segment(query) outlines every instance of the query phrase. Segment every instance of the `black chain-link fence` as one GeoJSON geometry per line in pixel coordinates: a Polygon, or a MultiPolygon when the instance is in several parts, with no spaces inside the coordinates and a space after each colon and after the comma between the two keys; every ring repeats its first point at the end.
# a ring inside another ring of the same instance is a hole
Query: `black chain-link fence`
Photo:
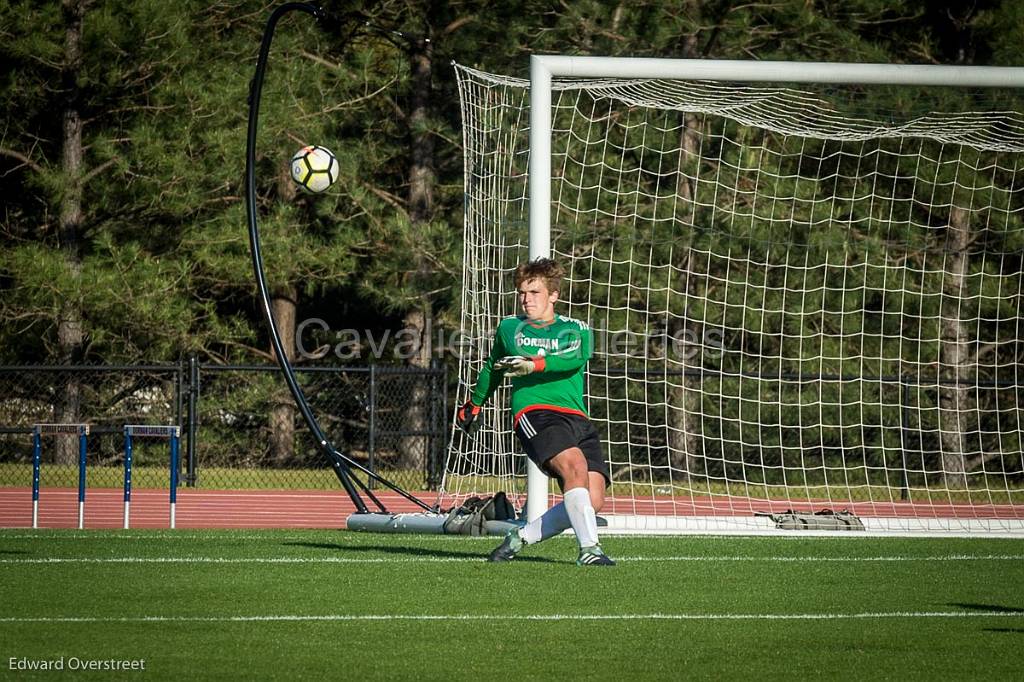
{"type": "MultiPolygon", "coordinates": [[[[187,361],[176,365],[128,366],[0,366],[0,486],[28,486],[31,482],[32,426],[39,423],[88,423],[88,483],[97,487],[119,487],[123,464],[124,424],[181,425],[181,483],[206,488],[338,488],[338,482],[306,426],[276,366],[216,366],[187,361]]],[[[297,378],[323,431],[340,451],[404,488],[415,491],[434,489],[440,484],[447,434],[447,377],[444,368],[370,367],[297,367],[297,378]]],[[[78,439],[72,436],[46,436],[42,446],[42,479],[45,486],[77,486],[78,439]]],[[[133,443],[136,486],[162,487],[169,481],[167,441],[138,439],[133,443]]]]}

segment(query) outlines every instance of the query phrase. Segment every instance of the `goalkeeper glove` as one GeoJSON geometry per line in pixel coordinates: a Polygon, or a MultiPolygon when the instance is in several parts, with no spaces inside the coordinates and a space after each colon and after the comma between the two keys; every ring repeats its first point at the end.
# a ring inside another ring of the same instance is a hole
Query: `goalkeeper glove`
{"type": "Polygon", "coordinates": [[[480,425],[476,420],[482,408],[474,404],[469,400],[457,410],[456,417],[456,425],[469,435],[479,429],[480,425]]]}
{"type": "Polygon", "coordinates": [[[508,377],[516,377],[525,376],[538,370],[538,362],[531,358],[519,356],[507,356],[502,358],[494,363],[494,369],[503,370],[508,377]]]}

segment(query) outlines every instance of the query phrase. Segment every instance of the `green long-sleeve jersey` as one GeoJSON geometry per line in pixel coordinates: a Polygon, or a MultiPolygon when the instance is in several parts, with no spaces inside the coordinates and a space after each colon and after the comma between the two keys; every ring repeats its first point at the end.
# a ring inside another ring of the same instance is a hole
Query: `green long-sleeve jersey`
{"type": "Polygon", "coordinates": [[[537,370],[525,376],[512,378],[512,409],[516,422],[523,411],[536,408],[548,408],[587,415],[583,397],[585,367],[593,352],[593,333],[585,322],[557,314],[551,323],[540,325],[522,316],[506,318],[499,323],[490,353],[480,373],[471,399],[474,404],[483,405],[495,391],[503,378],[503,372],[493,370],[494,363],[503,357],[513,355],[531,357],[537,370]]]}

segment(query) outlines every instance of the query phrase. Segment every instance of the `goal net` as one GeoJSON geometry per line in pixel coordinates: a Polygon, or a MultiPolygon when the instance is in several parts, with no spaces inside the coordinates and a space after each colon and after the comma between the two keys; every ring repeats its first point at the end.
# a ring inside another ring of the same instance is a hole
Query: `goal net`
{"type": "MultiPolygon", "coordinates": [[[[557,312],[590,322],[596,340],[584,397],[602,439],[613,482],[603,515],[614,529],[660,531],[746,531],[774,528],[784,512],[852,512],[871,530],[1016,533],[1024,530],[1024,371],[1024,287],[1024,116],[1012,90],[831,86],[825,87],[680,80],[555,78],[551,84],[550,252],[568,271],[557,312]]],[[[500,319],[519,313],[511,273],[529,254],[530,82],[458,66],[465,144],[465,239],[458,400],[467,399],[500,319]]],[[[507,384],[483,410],[483,429],[469,437],[454,429],[441,494],[452,499],[504,490],[524,500],[528,463],[512,433],[507,384]]]]}

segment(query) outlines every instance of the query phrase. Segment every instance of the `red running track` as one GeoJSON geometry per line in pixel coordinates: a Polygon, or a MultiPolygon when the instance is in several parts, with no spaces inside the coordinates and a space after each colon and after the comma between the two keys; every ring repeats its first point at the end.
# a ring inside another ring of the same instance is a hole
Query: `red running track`
{"type": "MultiPolygon", "coordinates": [[[[318,528],[335,529],[344,528],[346,517],[356,509],[343,491],[260,491],[180,490],[177,495],[176,528],[318,528]]],[[[123,489],[89,488],[86,493],[84,524],[86,528],[123,528],[123,489]]],[[[39,526],[45,528],[76,528],[78,523],[78,504],[77,489],[44,489],[39,494],[39,526]]],[[[169,528],[169,496],[167,490],[132,490],[130,528],[169,528]]],[[[0,488],[0,527],[31,527],[32,502],[30,489],[0,488]]],[[[377,494],[391,512],[419,511],[414,504],[395,494],[377,494]]]]}
{"type": "MultiPolygon", "coordinates": [[[[183,489],[177,493],[176,526],[180,528],[308,528],[341,529],[355,508],[344,491],[245,490],[237,491],[183,489]]],[[[846,510],[863,517],[991,519],[1024,519],[1024,505],[973,505],[946,503],[911,502],[769,501],[741,497],[673,498],[667,496],[653,499],[611,498],[602,511],[607,514],[750,517],[757,512],[846,510]]],[[[76,528],[78,515],[77,489],[44,489],[40,492],[39,525],[45,528],[76,528]]],[[[86,492],[85,528],[121,528],[123,524],[123,490],[92,488],[86,492]]],[[[131,528],[169,528],[169,503],[167,490],[134,490],[132,494],[131,528]]],[[[0,527],[30,527],[32,510],[31,491],[27,488],[0,488],[0,527]]],[[[390,512],[419,512],[417,506],[394,493],[379,492],[378,496],[390,512]]],[[[428,504],[434,504],[436,492],[417,493],[428,504]]]]}

